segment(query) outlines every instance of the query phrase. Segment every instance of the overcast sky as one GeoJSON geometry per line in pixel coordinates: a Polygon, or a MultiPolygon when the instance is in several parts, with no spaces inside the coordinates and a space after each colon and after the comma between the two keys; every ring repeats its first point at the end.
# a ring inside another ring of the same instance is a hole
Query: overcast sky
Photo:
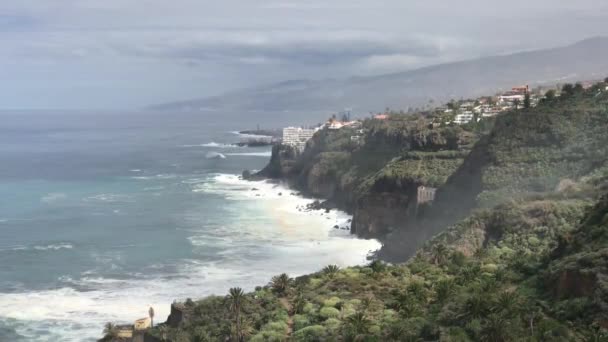
{"type": "Polygon", "coordinates": [[[0,108],[132,108],[169,101],[215,95],[228,90],[290,79],[340,77],[375,74],[406,70],[430,64],[567,44],[593,36],[608,35],[608,0],[557,1],[553,0],[429,0],[419,1],[397,0],[316,0],[300,1],[252,0],[1,0],[0,8],[0,108]]]}

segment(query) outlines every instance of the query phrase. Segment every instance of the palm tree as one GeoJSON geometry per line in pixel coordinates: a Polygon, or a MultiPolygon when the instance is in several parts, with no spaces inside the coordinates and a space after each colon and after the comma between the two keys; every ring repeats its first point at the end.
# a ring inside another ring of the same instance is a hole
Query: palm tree
{"type": "Polygon", "coordinates": [[[148,312],[149,314],[149,316],[151,320],[151,327],[153,327],[154,326],[153,321],[155,313],[153,307],[150,307],[148,312]]]}
{"type": "Polygon", "coordinates": [[[293,309],[295,314],[303,313],[302,312],[304,307],[306,303],[302,290],[300,288],[297,293],[293,301],[293,309]]]}
{"type": "Polygon", "coordinates": [[[367,317],[364,312],[359,311],[354,314],[350,316],[346,319],[347,324],[350,330],[353,334],[357,336],[357,335],[366,334],[371,324],[371,322],[367,317]]]}
{"type": "Polygon", "coordinates": [[[488,310],[488,304],[481,294],[475,294],[465,301],[465,310],[466,316],[471,319],[475,319],[482,318],[487,314],[488,310]]]}
{"type": "Polygon", "coordinates": [[[484,320],[484,325],[481,331],[481,340],[491,342],[500,342],[507,341],[510,335],[509,328],[510,322],[506,320],[500,316],[496,314],[490,314],[486,320],[484,320]]]}
{"type": "Polygon", "coordinates": [[[367,334],[371,325],[371,321],[367,317],[364,312],[359,311],[354,314],[346,318],[346,323],[350,333],[355,335],[355,340],[358,340],[360,335],[367,334]]]}
{"type": "Polygon", "coordinates": [[[253,325],[252,325],[251,321],[241,318],[240,327],[240,332],[241,338],[243,341],[252,336],[254,331],[253,325]]]}
{"type": "Polygon", "coordinates": [[[117,337],[118,331],[118,327],[114,324],[110,322],[109,322],[105,324],[103,332],[104,336],[111,339],[117,337]]]}
{"type": "Polygon", "coordinates": [[[437,265],[444,263],[447,259],[448,255],[448,249],[445,244],[441,243],[438,244],[434,246],[433,254],[434,264],[437,265]]]}
{"type": "Polygon", "coordinates": [[[427,300],[427,291],[422,283],[417,281],[413,282],[407,286],[406,290],[408,295],[414,299],[418,300],[420,302],[425,303],[427,300]]]}
{"type": "Polygon", "coordinates": [[[328,276],[328,278],[332,279],[340,269],[337,265],[329,265],[323,268],[323,273],[328,276]]]}
{"type": "Polygon", "coordinates": [[[498,295],[494,308],[493,312],[504,312],[508,317],[512,317],[517,315],[520,309],[520,301],[518,296],[515,292],[504,291],[498,295]]]}
{"type": "Polygon", "coordinates": [[[373,260],[369,265],[369,266],[372,270],[374,274],[379,274],[385,271],[386,270],[386,266],[382,261],[378,260],[373,260]]]}
{"type": "Polygon", "coordinates": [[[229,293],[227,297],[230,303],[230,310],[234,313],[235,317],[235,331],[236,341],[241,341],[242,339],[241,320],[240,316],[243,302],[245,297],[244,298],[244,293],[242,289],[237,287],[238,288],[230,288],[229,293]]]}
{"type": "Polygon", "coordinates": [[[292,282],[292,280],[287,274],[283,273],[283,274],[273,277],[271,281],[270,285],[274,291],[281,295],[285,294],[289,288],[292,282]]]}
{"type": "Polygon", "coordinates": [[[437,300],[440,302],[444,302],[446,300],[452,295],[453,295],[456,289],[455,281],[452,279],[445,279],[438,282],[435,289],[436,293],[437,300]]]}

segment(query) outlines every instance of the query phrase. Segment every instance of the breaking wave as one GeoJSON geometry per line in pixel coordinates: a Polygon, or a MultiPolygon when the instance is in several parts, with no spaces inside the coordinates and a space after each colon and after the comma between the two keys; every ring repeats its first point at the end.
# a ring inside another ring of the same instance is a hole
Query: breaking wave
{"type": "Polygon", "coordinates": [[[211,143],[197,144],[193,144],[181,145],[181,147],[189,148],[198,147],[205,147],[224,148],[232,148],[239,147],[238,145],[232,144],[219,143],[215,142],[209,142],[211,143]]]}

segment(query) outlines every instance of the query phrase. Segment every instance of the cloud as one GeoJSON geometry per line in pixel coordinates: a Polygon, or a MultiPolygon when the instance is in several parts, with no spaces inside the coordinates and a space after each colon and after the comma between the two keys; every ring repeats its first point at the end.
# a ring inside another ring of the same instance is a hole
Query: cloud
{"type": "Polygon", "coordinates": [[[316,64],[353,63],[375,56],[400,54],[421,57],[436,57],[441,51],[440,40],[415,38],[393,37],[380,32],[342,30],[329,32],[277,31],[215,31],[197,32],[191,35],[189,31],[173,40],[169,37],[145,44],[126,45],[122,43],[114,47],[122,53],[145,57],[192,60],[197,61],[201,60],[236,63],[270,63],[316,64]]]}
{"type": "MultiPolygon", "coordinates": [[[[591,36],[608,35],[608,2],[604,0],[581,0],[574,2],[511,0],[507,6],[500,0],[431,0],[411,2],[400,0],[371,1],[367,0],[271,0],[261,1],[239,0],[103,0],[8,0],[0,2],[0,57],[0,75],[4,80],[19,79],[19,87],[0,85],[0,93],[10,94],[3,99],[29,99],[28,91],[34,89],[43,93],[42,85],[72,95],[76,91],[83,102],[98,104],[115,96],[117,103],[128,103],[134,96],[128,92],[137,89],[139,99],[149,97],[149,103],[156,103],[181,93],[201,91],[199,96],[245,86],[297,78],[348,77],[354,75],[396,72],[436,63],[566,44],[591,36]],[[91,93],[77,89],[84,75],[87,83],[111,84],[107,94],[91,93]]],[[[57,103],[70,103],[75,96],[53,96],[57,103]]],[[[12,106],[5,100],[0,106],[12,106]]],[[[136,104],[145,105],[145,99],[136,104]]]]}

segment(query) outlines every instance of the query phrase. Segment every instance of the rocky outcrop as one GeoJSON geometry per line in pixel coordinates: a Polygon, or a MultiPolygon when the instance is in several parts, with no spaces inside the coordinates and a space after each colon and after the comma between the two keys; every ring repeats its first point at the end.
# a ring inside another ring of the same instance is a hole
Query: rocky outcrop
{"type": "Polygon", "coordinates": [[[299,155],[297,149],[291,146],[280,144],[273,146],[272,151],[271,158],[267,166],[255,175],[262,177],[277,179],[285,178],[289,178],[292,174],[297,159],[299,155]]]}
{"type": "Polygon", "coordinates": [[[167,319],[166,324],[174,328],[178,327],[182,324],[186,324],[191,320],[192,312],[189,307],[181,303],[172,303],[170,314],[167,319]]]}
{"type": "Polygon", "coordinates": [[[406,193],[391,192],[375,193],[360,199],[357,203],[354,212],[351,227],[351,232],[361,237],[367,238],[376,237],[382,237],[391,232],[402,227],[404,223],[412,217],[412,202],[415,202],[415,195],[406,193]]]}

